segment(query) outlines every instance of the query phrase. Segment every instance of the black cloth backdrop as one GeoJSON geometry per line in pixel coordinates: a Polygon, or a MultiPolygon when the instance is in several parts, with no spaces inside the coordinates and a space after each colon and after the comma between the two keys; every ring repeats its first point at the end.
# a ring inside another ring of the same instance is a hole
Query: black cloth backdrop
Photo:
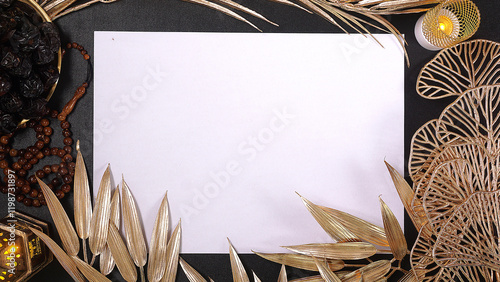
{"type": "MultiPolygon", "coordinates": [[[[92,56],[94,31],[146,31],[171,32],[258,32],[248,25],[216,11],[204,7],[179,0],[120,0],[111,4],[99,3],[80,11],[60,18],[56,22],[61,31],[63,44],[70,42],[77,42],[85,47],[92,56]]],[[[415,83],[420,70],[436,53],[424,49],[416,42],[413,30],[419,15],[396,15],[387,17],[406,37],[408,43],[407,50],[409,55],[411,66],[405,70],[405,163],[407,163],[411,138],[414,132],[427,121],[433,118],[437,118],[442,110],[451,100],[429,100],[419,97],[415,90],[415,83]]],[[[238,1],[257,11],[281,26],[276,27],[254,18],[247,16],[251,21],[267,33],[339,33],[343,31],[318,16],[308,14],[298,9],[264,0],[238,1]]],[[[88,172],[92,172],[93,151],[88,146],[92,144],[93,136],[93,85],[78,103],[75,110],[70,116],[74,140],[80,140],[85,146],[83,153],[87,163],[88,172]]],[[[78,52],[72,51],[64,58],[61,78],[53,99],[49,102],[51,107],[60,110],[85,78],[86,67],[78,52]]],[[[232,281],[232,276],[228,254],[213,254],[207,255],[189,254],[181,256],[206,277],[210,277],[216,281],[232,281]]],[[[475,0],[481,12],[481,24],[479,30],[471,39],[484,39],[499,41],[498,13],[500,9],[500,1],[475,0]]],[[[249,275],[253,271],[264,281],[276,281],[280,270],[280,265],[269,262],[254,255],[240,255],[249,275]]],[[[73,281],[56,260],[31,279],[31,281],[73,281]]],[[[47,208],[27,208],[18,203],[17,210],[34,216],[52,224],[52,234],[56,233],[47,208]]],[[[410,249],[416,236],[416,232],[406,216],[405,231],[410,249]]],[[[20,134],[16,139],[16,144],[23,146],[34,143],[34,137],[31,131],[27,134],[20,134]]],[[[294,279],[312,273],[304,271],[288,268],[288,279],[294,279]]],[[[61,200],[72,219],[73,193],[61,200]]],[[[113,281],[123,281],[116,268],[110,277],[113,281]]],[[[6,208],[7,196],[1,193],[0,205],[6,208]]],[[[179,267],[178,281],[188,281],[179,267]]],[[[61,143],[57,136],[53,142],[61,143]]],[[[58,128],[58,124],[53,123],[54,128],[58,128]]],[[[147,177],[158,177],[152,174],[147,177]]],[[[359,78],[361,84],[364,78],[359,78]]],[[[407,168],[404,175],[408,175],[407,168]]],[[[54,235],[55,240],[60,240],[54,235]]]]}

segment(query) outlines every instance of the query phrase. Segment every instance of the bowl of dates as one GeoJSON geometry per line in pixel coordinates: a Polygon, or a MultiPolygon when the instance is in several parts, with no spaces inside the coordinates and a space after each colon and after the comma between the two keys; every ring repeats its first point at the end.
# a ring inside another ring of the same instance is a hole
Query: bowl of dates
{"type": "Polygon", "coordinates": [[[58,29],[42,8],[34,0],[0,0],[0,43],[1,47],[0,54],[0,134],[7,134],[12,132],[20,125],[30,119],[34,119],[44,116],[48,111],[46,104],[54,92],[58,80],[61,63],[60,39],[58,29]]]}

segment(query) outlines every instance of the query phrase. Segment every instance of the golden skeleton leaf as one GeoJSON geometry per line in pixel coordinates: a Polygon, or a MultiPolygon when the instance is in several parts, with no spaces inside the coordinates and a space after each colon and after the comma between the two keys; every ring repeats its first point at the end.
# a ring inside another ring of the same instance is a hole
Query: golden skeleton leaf
{"type": "Polygon", "coordinates": [[[484,86],[472,89],[465,92],[451,104],[445,108],[440,117],[437,124],[437,137],[441,140],[446,140],[455,139],[461,142],[469,142],[483,144],[490,154],[495,155],[499,153],[500,121],[500,85],[495,85],[491,86],[484,86]]]}
{"type": "Polygon", "coordinates": [[[459,96],[464,92],[470,89],[480,86],[496,84],[500,82],[500,44],[492,41],[484,40],[471,40],[442,50],[429,62],[422,68],[417,79],[417,93],[423,97],[430,99],[438,99],[451,96],[459,96]]]}
{"type": "Polygon", "coordinates": [[[483,266],[493,270],[498,270],[500,263],[500,247],[498,243],[498,236],[500,228],[500,189],[493,192],[477,192],[472,195],[459,207],[455,211],[441,229],[433,249],[433,254],[438,265],[446,267],[466,265],[475,266],[483,266]]]}

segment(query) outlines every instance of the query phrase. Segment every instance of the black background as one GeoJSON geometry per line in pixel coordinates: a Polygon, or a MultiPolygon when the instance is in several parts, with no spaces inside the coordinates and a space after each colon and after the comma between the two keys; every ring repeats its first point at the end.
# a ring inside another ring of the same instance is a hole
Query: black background
{"type": "MultiPolygon", "coordinates": [[[[79,42],[92,56],[93,52],[93,31],[160,31],[177,32],[181,31],[194,32],[257,32],[251,27],[219,12],[204,7],[179,0],[120,0],[111,4],[98,3],[90,7],[63,17],[55,21],[60,28],[63,44],[70,42],[79,42]]],[[[408,43],[407,50],[409,55],[411,66],[405,69],[405,163],[407,163],[411,138],[414,132],[427,121],[437,117],[450,100],[427,100],[418,96],[415,90],[415,83],[420,69],[437,53],[422,49],[415,40],[413,30],[419,15],[387,16],[394,26],[405,34],[408,43]]],[[[342,31],[318,16],[311,15],[295,8],[263,0],[238,2],[260,13],[281,26],[276,27],[249,16],[246,17],[267,33],[338,33],[342,31]]],[[[93,85],[78,103],[76,108],[69,118],[74,134],[73,138],[81,140],[88,171],[92,172],[92,148],[89,148],[93,139],[93,85]]],[[[61,78],[54,96],[50,102],[51,107],[59,110],[72,96],[76,88],[85,79],[86,69],[85,64],[77,52],[71,52],[64,58],[61,78]]],[[[210,277],[216,281],[232,281],[229,258],[228,254],[201,255],[190,254],[181,256],[206,277],[210,277]]],[[[486,39],[499,42],[498,21],[500,2],[496,0],[475,0],[481,14],[481,26],[472,39],[486,39]]],[[[240,255],[249,275],[253,271],[264,281],[276,281],[279,273],[280,266],[266,261],[253,255],[240,255]]],[[[31,281],[72,281],[58,262],[55,261],[33,277],[31,281]]],[[[52,223],[47,207],[37,208],[27,208],[18,203],[17,210],[52,223]]],[[[16,139],[15,144],[24,147],[35,142],[35,138],[31,132],[21,133],[16,139]]],[[[410,224],[405,224],[405,231],[410,249],[417,233],[410,224]]],[[[308,272],[288,268],[288,278],[293,279],[305,276],[308,272]]],[[[72,219],[72,194],[61,200],[72,219]]],[[[110,277],[114,281],[123,281],[116,269],[110,277]]],[[[179,267],[178,281],[188,281],[179,267]]],[[[0,202],[3,207],[6,203],[6,195],[1,194],[0,202]]],[[[60,144],[61,140],[54,137],[53,142],[60,144]]],[[[56,233],[52,225],[52,234],[56,233]]],[[[60,239],[54,234],[55,240],[60,239]]],[[[363,84],[363,78],[358,79],[363,84]]],[[[59,126],[53,124],[54,129],[59,126]]]]}

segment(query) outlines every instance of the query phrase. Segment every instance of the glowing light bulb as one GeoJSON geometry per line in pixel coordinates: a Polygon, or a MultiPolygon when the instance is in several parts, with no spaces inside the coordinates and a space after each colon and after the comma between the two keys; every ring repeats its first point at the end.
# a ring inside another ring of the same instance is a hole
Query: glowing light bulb
{"type": "Polygon", "coordinates": [[[453,30],[453,24],[452,20],[448,17],[444,16],[439,16],[438,20],[439,28],[442,32],[449,36],[450,35],[452,34],[453,30]]]}

